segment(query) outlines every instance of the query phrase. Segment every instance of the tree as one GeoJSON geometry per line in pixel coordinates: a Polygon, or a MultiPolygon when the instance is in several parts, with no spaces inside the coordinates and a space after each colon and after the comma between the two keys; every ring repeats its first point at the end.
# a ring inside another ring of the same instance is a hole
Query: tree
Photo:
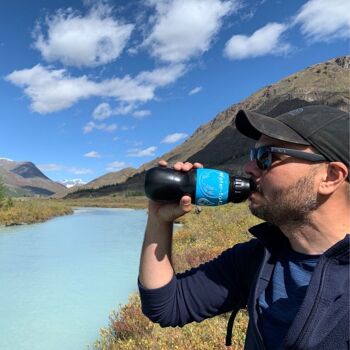
{"type": "Polygon", "coordinates": [[[3,183],[1,177],[0,180],[0,207],[1,207],[5,200],[6,196],[6,189],[4,184],[3,183]]]}

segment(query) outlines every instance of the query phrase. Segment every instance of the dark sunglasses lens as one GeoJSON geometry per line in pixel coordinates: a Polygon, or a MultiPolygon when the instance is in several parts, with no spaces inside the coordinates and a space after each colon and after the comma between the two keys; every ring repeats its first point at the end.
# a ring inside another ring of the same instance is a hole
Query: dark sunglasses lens
{"type": "Polygon", "coordinates": [[[271,164],[271,159],[270,152],[267,150],[265,150],[259,149],[257,153],[257,164],[259,168],[265,170],[269,168],[271,164]]]}

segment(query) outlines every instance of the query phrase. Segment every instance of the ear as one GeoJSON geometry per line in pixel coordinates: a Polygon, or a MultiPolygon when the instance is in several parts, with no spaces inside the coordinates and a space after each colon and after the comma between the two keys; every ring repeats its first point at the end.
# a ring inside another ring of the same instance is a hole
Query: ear
{"type": "Polygon", "coordinates": [[[330,162],[327,166],[327,171],[324,175],[319,185],[319,193],[325,195],[329,195],[336,191],[347,179],[349,171],[347,167],[344,163],[338,162],[330,162]]]}

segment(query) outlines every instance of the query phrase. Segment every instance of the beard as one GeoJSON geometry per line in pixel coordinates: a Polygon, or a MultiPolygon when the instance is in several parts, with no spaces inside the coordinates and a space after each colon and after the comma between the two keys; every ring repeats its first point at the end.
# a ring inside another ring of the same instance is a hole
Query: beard
{"type": "MultiPolygon", "coordinates": [[[[269,196],[268,202],[263,203],[255,207],[251,204],[250,207],[252,214],[277,226],[302,226],[310,222],[310,213],[315,210],[318,206],[317,194],[314,190],[314,174],[310,174],[309,176],[302,177],[293,185],[285,189],[274,190],[269,196]]],[[[262,191],[256,190],[263,195],[262,191]]]]}

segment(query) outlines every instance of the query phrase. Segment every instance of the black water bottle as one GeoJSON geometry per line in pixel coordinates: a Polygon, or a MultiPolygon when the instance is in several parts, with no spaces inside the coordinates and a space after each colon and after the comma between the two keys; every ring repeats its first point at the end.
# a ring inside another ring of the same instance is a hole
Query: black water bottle
{"type": "Polygon", "coordinates": [[[232,176],[225,172],[214,169],[202,168],[194,169],[188,172],[183,172],[168,168],[156,167],[148,170],[145,176],[145,192],[147,197],[155,201],[172,202],[178,202],[182,196],[187,195],[191,197],[193,203],[199,205],[212,206],[221,205],[230,202],[238,203],[247,199],[251,190],[253,185],[249,179],[241,177],[232,176]]]}

